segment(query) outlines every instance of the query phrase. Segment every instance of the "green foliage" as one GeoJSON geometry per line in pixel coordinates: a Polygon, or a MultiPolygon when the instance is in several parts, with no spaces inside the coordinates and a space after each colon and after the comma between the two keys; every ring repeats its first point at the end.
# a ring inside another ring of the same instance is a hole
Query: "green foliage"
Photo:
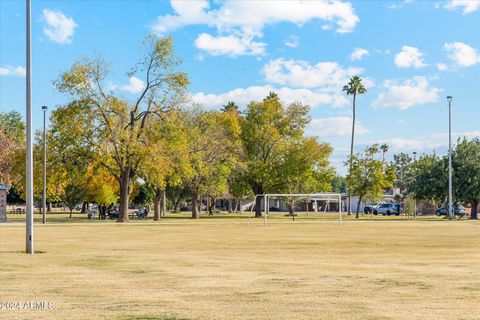
{"type": "MultiPolygon", "coordinates": [[[[239,132],[239,126],[235,119],[234,115],[230,113],[222,113],[213,111],[207,112],[199,110],[190,110],[187,115],[185,126],[188,137],[189,159],[189,165],[191,168],[191,175],[185,181],[187,188],[191,193],[195,203],[201,195],[219,196],[227,192],[228,188],[228,177],[234,168],[238,158],[236,151],[240,147],[239,132]]],[[[193,217],[197,214],[194,208],[193,217]]]]}
{"type": "Polygon", "coordinates": [[[173,40],[168,37],[159,39],[154,36],[148,36],[144,43],[144,58],[127,74],[131,77],[135,76],[144,78],[145,86],[136,99],[130,100],[115,96],[113,92],[108,92],[108,84],[109,66],[101,59],[82,59],[73,65],[71,69],[63,73],[55,83],[58,90],[71,96],[72,100],[68,105],[55,111],[52,117],[53,138],[58,140],[61,147],[66,153],[94,161],[105,168],[118,182],[120,193],[120,221],[128,221],[128,199],[136,177],[148,174],[155,184],[164,184],[167,172],[158,169],[169,166],[162,166],[166,161],[164,141],[155,139],[158,124],[165,114],[175,109],[182,101],[188,81],[185,73],[177,72],[176,68],[180,62],[173,53],[173,40]],[[152,159],[158,164],[156,167],[152,159]]]}
{"type": "MultiPolygon", "coordinates": [[[[387,188],[393,188],[396,177],[394,165],[389,164],[385,164],[381,161],[374,158],[378,153],[379,149],[378,145],[374,144],[366,149],[364,153],[355,155],[350,159],[351,169],[346,179],[347,181],[347,185],[351,193],[359,197],[358,203],[360,204],[363,199],[380,197],[387,188]]],[[[359,210],[359,206],[357,206],[356,218],[358,218],[359,210]]]]}
{"type": "Polygon", "coordinates": [[[70,212],[72,212],[76,205],[80,204],[83,201],[85,194],[84,184],[83,181],[72,179],[66,185],[63,189],[63,191],[60,196],[63,203],[69,208],[70,212]]]}
{"type": "Polygon", "coordinates": [[[395,187],[400,189],[400,195],[399,202],[403,204],[404,202],[411,193],[412,185],[415,180],[415,171],[413,159],[409,155],[404,153],[394,155],[394,159],[395,171],[397,178],[395,182],[395,187]]]}
{"type": "Polygon", "coordinates": [[[25,143],[25,126],[19,113],[15,111],[5,113],[0,113],[0,183],[7,184],[18,184],[22,174],[22,169],[26,166],[20,161],[25,158],[24,153],[25,143]]]}
{"type": "Polygon", "coordinates": [[[454,194],[454,198],[456,201],[466,202],[470,202],[471,206],[471,219],[478,219],[478,204],[480,201],[480,138],[476,138],[470,141],[465,139],[459,140],[452,157],[453,168],[454,194]]]}
{"type": "Polygon", "coordinates": [[[353,95],[355,96],[359,94],[365,94],[367,91],[362,82],[362,80],[359,75],[354,75],[350,80],[348,84],[343,87],[342,91],[346,92],[348,96],[349,95],[353,95]]]}
{"type": "Polygon", "coordinates": [[[345,177],[344,177],[337,175],[333,177],[331,181],[332,189],[333,192],[338,193],[345,192],[346,190],[346,181],[345,177]]]}
{"type": "Polygon", "coordinates": [[[292,142],[302,137],[304,128],[310,120],[308,116],[309,107],[296,102],[286,107],[279,100],[277,95],[272,93],[261,103],[253,102],[247,108],[245,120],[242,124],[242,130],[241,135],[243,146],[245,153],[245,160],[247,169],[245,176],[252,188],[254,193],[262,193],[266,190],[273,190],[275,185],[281,184],[278,170],[284,162],[283,155],[286,153],[292,142]]]}
{"type": "Polygon", "coordinates": [[[447,158],[442,158],[434,154],[432,155],[423,155],[413,164],[415,178],[410,187],[410,191],[414,193],[416,199],[430,202],[439,205],[443,203],[447,197],[448,191],[448,163],[447,158]]]}
{"type": "Polygon", "coordinates": [[[25,139],[25,125],[23,121],[19,112],[15,111],[12,111],[7,113],[0,113],[0,131],[2,131],[16,143],[22,143],[25,139]]]}
{"type": "Polygon", "coordinates": [[[480,201],[480,138],[476,138],[470,141],[464,139],[459,141],[453,153],[452,161],[453,165],[453,180],[455,184],[454,193],[454,198],[458,200],[467,202],[475,199],[480,201]]]}

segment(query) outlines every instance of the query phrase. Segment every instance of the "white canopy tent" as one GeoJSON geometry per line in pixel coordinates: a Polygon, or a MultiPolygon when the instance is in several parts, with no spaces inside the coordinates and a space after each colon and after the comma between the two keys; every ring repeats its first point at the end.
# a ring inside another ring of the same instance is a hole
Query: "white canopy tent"
{"type": "MultiPolygon", "coordinates": [[[[342,220],[342,210],[341,197],[342,197],[340,193],[312,193],[308,194],[264,194],[255,196],[255,204],[257,197],[264,197],[264,225],[267,225],[268,221],[269,207],[269,199],[273,197],[291,197],[306,198],[310,200],[319,201],[327,201],[328,206],[331,202],[338,203],[339,225],[342,225],[343,221],[342,220]]],[[[250,211],[253,211],[253,205],[250,211]]]]}

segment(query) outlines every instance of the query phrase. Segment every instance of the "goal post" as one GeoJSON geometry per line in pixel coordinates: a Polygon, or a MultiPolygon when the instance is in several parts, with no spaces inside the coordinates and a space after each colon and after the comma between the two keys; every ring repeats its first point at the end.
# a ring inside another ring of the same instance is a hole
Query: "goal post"
{"type": "MultiPolygon", "coordinates": [[[[263,197],[264,201],[264,223],[265,227],[268,223],[269,205],[269,200],[273,197],[279,198],[280,197],[287,197],[285,198],[291,197],[312,199],[312,197],[316,201],[326,201],[330,207],[330,203],[338,203],[338,220],[340,227],[343,223],[342,216],[342,202],[341,197],[342,197],[340,193],[310,193],[308,194],[260,194],[255,196],[255,201],[259,197],[263,197]]],[[[326,205],[325,208],[326,211],[326,205]]]]}

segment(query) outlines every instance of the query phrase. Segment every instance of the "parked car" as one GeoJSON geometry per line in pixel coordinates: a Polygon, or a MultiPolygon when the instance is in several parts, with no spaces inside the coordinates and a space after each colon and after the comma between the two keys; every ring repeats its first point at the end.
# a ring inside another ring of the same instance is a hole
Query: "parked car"
{"type": "Polygon", "coordinates": [[[369,214],[372,213],[375,208],[377,208],[383,204],[385,203],[381,202],[379,203],[378,203],[374,205],[372,204],[364,206],[364,212],[365,214],[369,214]]]}
{"type": "Polygon", "coordinates": [[[387,216],[394,214],[398,216],[402,211],[400,204],[394,203],[385,203],[380,205],[373,209],[373,214],[376,215],[380,214],[385,215],[389,215],[387,216]]]}
{"type": "Polygon", "coordinates": [[[369,214],[373,212],[374,205],[367,205],[365,206],[364,207],[364,212],[365,214],[369,214]]]}
{"type": "MultiPolygon", "coordinates": [[[[454,205],[454,215],[461,217],[463,217],[466,213],[466,209],[464,206],[460,205],[454,205]]],[[[447,206],[442,207],[438,208],[437,207],[436,214],[437,216],[441,216],[443,215],[447,216],[448,215],[448,211],[447,206]]]]}

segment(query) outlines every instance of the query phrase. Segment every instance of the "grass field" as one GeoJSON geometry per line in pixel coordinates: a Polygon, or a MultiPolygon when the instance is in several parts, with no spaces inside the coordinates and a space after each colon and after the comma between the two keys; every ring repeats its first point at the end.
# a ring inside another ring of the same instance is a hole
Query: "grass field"
{"type": "Polygon", "coordinates": [[[0,319],[136,319],[423,319],[480,319],[480,279],[478,266],[480,259],[480,221],[447,221],[433,217],[425,217],[412,221],[403,217],[370,219],[366,217],[354,222],[347,218],[343,226],[338,226],[335,215],[327,215],[323,224],[312,216],[301,216],[295,223],[281,214],[272,215],[271,224],[265,227],[258,220],[237,216],[232,218],[222,215],[193,222],[185,215],[170,216],[161,222],[119,224],[109,221],[88,221],[82,216],[75,216],[72,223],[62,215],[48,217],[51,224],[35,226],[37,254],[31,256],[23,253],[25,228],[20,222],[22,216],[9,217],[13,223],[0,226],[0,301],[37,301],[54,302],[55,308],[47,310],[0,310],[0,319]]]}

